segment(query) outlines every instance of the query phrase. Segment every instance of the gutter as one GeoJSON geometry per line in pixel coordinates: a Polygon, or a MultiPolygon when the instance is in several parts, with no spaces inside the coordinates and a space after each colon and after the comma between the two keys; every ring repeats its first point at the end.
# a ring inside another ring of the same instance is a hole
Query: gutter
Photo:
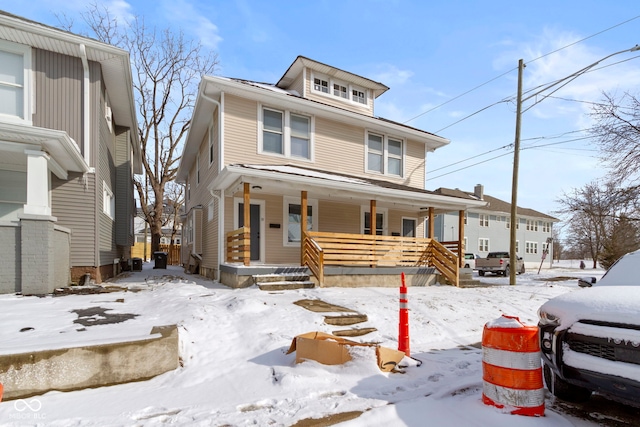
{"type": "MultiPolygon", "coordinates": [[[[85,45],[80,43],[79,47],[80,51],[80,57],[82,61],[84,75],[83,78],[83,106],[82,111],[83,133],[83,153],[84,159],[87,165],[91,166],[90,157],[90,137],[91,133],[90,112],[90,74],[85,45]]],[[[90,167],[90,172],[95,172],[95,169],[90,167]]]]}

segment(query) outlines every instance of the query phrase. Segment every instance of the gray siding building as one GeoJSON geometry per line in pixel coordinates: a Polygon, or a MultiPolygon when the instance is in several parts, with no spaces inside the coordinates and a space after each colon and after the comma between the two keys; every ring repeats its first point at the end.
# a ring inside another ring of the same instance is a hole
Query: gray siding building
{"type": "MultiPolygon", "coordinates": [[[[466,192],[456,189],[441,188],[435,191],[440,194],[462,197],[466,196],[487,202],[486,206],[471,208],[465,211],[463,244],[465,253],[472,253],[484,258],[491,251],[510,251],[511,204],[488,195],[484,194],[484,187],[478,183],[472,192],[466,192]]],[[[516,240],[516,251],[518,256],[522,257],[529,268],[540,264],[544,250],[548,247],[548,257],[552,256],[552,245],[547,244],[552,237],[553,224],[560,221],[551,216],[532,209],[517,207],[516,240]]],[[[437,215],[434,220],[434,237],[442,242],[455,240],[458,236],[459,212],[451,212],[437,215]]]]}
{"type": "Polygon", "coordinates": [[[0,265],[0,293],[44,294],[75,281],[88,273],[97,283],[117,273],[122,259],[128,259],[133,241],[133,217],[135,210],[133,191],[133,175],[141,173],[140,151],[134,105],[129,53],[118,48],[0,11],[0,249],[3,261],[0,265]]]}

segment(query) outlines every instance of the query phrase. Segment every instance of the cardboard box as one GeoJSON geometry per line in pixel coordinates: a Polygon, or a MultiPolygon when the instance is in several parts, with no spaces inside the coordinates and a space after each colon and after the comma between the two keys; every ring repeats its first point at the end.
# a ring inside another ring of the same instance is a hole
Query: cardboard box
{"type": "Polygon", "coordinates": [[[321,332],[309,332],[295,337],[292,342],[287,354],[296,351],[296,363],[300,363],[305,360],[314,360],[320,363],[330,365],[342,364],[352,359],[348,349],[351,346],[356,346],[375,347],[378,367],[384,372],[388,372],[396,370],[396,366],[404,357],[406,353],[383,347],[373,343],[361,343],[349,340],[344,338],[321,332]]]}

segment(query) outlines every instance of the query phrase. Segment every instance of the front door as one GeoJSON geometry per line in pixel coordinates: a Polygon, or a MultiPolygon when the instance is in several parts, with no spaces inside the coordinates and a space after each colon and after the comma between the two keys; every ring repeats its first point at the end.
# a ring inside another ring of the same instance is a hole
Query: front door
{"type": "MultiPolygon", "coordinates": [[[[260,231],[261,226],[260,215],[261,213],[260,204],[250,204],[250,261],[261,261],[261,238],[260,231]]],[[[238,212],[238,221],[239,227],[244,227],[244,203],[239,203],[238,212]]]]}

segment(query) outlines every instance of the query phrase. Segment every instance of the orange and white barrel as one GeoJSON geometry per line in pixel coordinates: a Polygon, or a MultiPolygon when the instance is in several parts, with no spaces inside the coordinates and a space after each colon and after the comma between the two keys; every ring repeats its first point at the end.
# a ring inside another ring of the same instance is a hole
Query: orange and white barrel
{"type": "Polygon", "coordinates": [[[486,324],[483,331],[482,345],[483,351],[483,392],[482,399],[485,404],[510,409],[511,414],[534,416],[544,416],[544,391],[539,340],[538,326],[524,326],[517,317],[504,316],[486,324]]]}

